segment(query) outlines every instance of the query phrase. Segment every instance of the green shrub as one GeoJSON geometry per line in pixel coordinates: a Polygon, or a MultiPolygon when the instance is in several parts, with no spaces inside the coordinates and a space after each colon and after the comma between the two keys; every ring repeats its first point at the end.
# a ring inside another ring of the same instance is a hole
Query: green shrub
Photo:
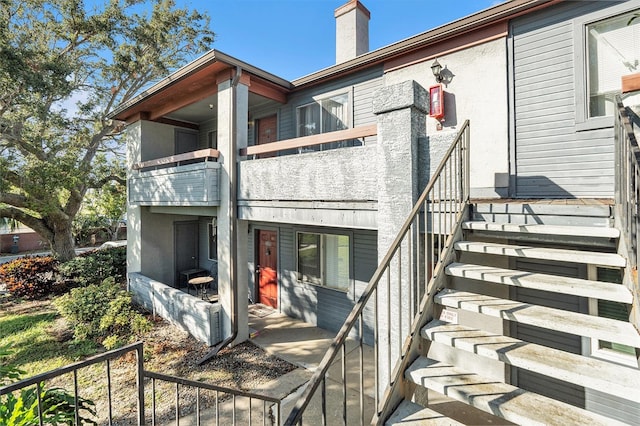
{"type": "Polygon", "coordinates": [[[126,247],[113,247],[84,253],[69,261],[59,265],[58,269],[63,277],[77,282],[80,286],[94,285],[98,285],[105,279],[110,277],[114,278],[116,282],[124,282],[126,275],[126,247]]]}
{"type": "Polygon", "coordinates": [[[59,311],[69,322],[74,329],[74,335],[76,339],[97,339],[103,336],[100,327],[101,318],[105,315],[110,301],[114,299],[121,290],[119,286],[110,281],[106,281],[100,285],[89,285],[85,287],[73,288],[71,292],[57,299],[54,304],[59,311]]]}
{"type": "Polygon", "coordinates": [[[0,282],[5,283],[9,292],[16,297],[23,297],[29,299],[41,299],[53,295],[61,294],[65,292],[71,287],[68,281],[62,280],[57,271],[58,262],[52,256],[37,256],[33,257],[27,256],[0,265],[0,282]]]}
{"type": "Polygon", "coordinates": [[[92,285],[74,289],[68,294],[57,299],[54,303],[63,316],[68,320],[74,329],[74,335],[76,339],[90,339],[100,342],[108,349],[112,349],[130,341],[151,329],[151,323],[142,316],[134,307],[130,293],[122,290],[113,278],[108,278],[100,285],[92,285]]]}
{"type": "MultiPolygon", "coordinates": [[[[33,426],[40,425],[37,389],[32,386],[15,392],[0,396],[0,424],[10,426],[33,426]]],[[[62,388],[54,388],[48,389],[41,382],[40,393],[40,403],[43,423],[52,425],[61,424],[71,425],[75,423],[75,397],[62,388]]],[[[7,347],[0,347],[0,384],[7,384],[19,380],[23,372],[11,364],[7,364],[3,358],[11,354],[7,347]]],[[[95,416],[95,402],[78,396],[78,409],[80,416],[80,424],[98,424],[85,416],[89,415],[95,416]]]]}

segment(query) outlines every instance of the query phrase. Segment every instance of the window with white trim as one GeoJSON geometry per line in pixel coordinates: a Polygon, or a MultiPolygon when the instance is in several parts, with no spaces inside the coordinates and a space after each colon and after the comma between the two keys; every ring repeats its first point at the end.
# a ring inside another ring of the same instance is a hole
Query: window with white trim
{"type": "Polygon", "coordinates": [[[297,133],[299,137],[347,129],[349,120],[348,121],[349,98],[348,93],[342,93],[333,96],[318,100],[318,101],[298,107],[297,112],[297,133]]]}
{"type": "Polygon", "coordinates": [[[587,70],[587,118],[610,116],[614,115],[614,96],[620,92],[622,76],[640,72],[640,18],[630,21],[636,11],[595,22],[586,25],[587,70]]]}
{"type": "MultiPolygon", "coordinates": [[[[350,126],[350,97],[348,91],[327,96],[323,98],[319,98],[314,102],[307,104],[298,107],[296,115],[297,119],[297,136],[300,137],[348,129],[350,126]]],[[[322,149],[330,149],[345,146],[353,146],[343,143],[323,144],[322,149]]],[[[309,147],[309,150],[317,150],[319,147],[309,147]]]]}
{"type": "Polygon", "coordinates": [[[350,237],[346,235],[297,232],[297,263],[298,277],[300,281],[348,292],[350,281],[350,237]]]}

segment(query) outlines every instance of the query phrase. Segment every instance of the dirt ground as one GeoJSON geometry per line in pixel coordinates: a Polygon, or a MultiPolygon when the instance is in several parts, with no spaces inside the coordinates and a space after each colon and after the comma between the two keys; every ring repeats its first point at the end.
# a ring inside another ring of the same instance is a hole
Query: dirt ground
{"type": "MultiPolygon", "coordinates": [[[[226,348],[203,365],[196,363],[212,349],[197,341],[186,332],[159,318],[151,318],[154,323],[153,330],[143,337],[144,351],[144,370],[150,371],[241,390],[253,390],[295,369],[294,365],[268,354],[249,341],[232,348],[226,348]]],[[[153,399],[156,407],[157,422],[163,423],[175,418],[175,408],[177,400],[181,416],[194,411],[197,403],[203,409],[214,406],[218,402],[230,399],[230,396],[221,392],[203,391],[197,394],[194,388],[167,383],[158,381],[152,384],[148,380],[145,386],[145,407],[149,419],[153,399]]],[[[136,361],[134,352],[130,352],[121,359],[110,363],[114,424],[135,424],[136,398],[136,361]]],[[[80,371],[77,378],[81,396],[93,400],[96,404],[98,424],[105,424],[108,414],[108,401],[106,389],[106,365],[102,363],[80,371]]],[[[0,302],[0,311],[14,313],[41,312],[54,309],[50,302],[25,302],[17,303],[5,300],[0,302]]],[[[64,320],[60,317],[48,331],[61,345],[72,344],[72,334],[64,320]]],[[[51,386],[60,386],[73,390],[73,377],[51,381],[51,386]]]]}

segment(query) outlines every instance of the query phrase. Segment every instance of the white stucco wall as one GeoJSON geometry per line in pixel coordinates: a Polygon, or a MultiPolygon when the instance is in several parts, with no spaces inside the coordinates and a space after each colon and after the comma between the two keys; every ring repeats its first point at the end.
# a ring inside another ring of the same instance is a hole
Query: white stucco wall
{"type": "MultiPolygon", "coordinates": [[[[507,52],[505,39],[499,39],[460,51],[437,57],[444,70],[444,74],[450,76],[450,81],[443,83],[445,94],[445,117],[441,132],[436,129],[437,121],[432,118],[427,118],[427,136],[461,127],[466,119],[470,119],[471,131],[471,197],[488,198],[507,195],[509,180],[508,122],[507,52]]],[[[433,62],[433,57],[423,62],[388,72],[384,75],[384,84],[388,86],[412,79],[419,83],[427,89],[436,83],[430,67],[433,62]]]]}
{"type": "Polygon", "coordinates": [[[366,53],[369,49],[369,17],[361,10],[357,7],[353,7],[350,11],[341,15],[336,17],[336,63],[341,63],[352,59],[361,54],[366,53]]]}

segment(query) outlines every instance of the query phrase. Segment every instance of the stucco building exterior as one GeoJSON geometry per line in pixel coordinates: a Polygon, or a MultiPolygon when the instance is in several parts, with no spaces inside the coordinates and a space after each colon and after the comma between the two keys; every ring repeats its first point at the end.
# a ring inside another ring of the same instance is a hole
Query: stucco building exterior
{"type": "MultiPolygon", "coordinates": [[[[640,8],[639,0],[600,2],[541,0],[513,0],[376,50],[368,51],[368,10],[362,2],[352,0],[336,10],[336,65],[290,82],[217,50],[210,51],[119,108],[112,117],[127,123],[128,157],[128,267],[131,289],[151,308],[173,318],[211,346],[247,340],[247,301],[258,302],[326,329],[338,331],[362,295],[417,200],[460,131],[470,122],[468,182],[476,220],[493,221],[498,215],[508,222],[609,228],[614,226],[613,201],[615,188],[614,95],[620,93],[620,77],[634,73],[640,59],[640,22],[626,23],[640,8]],[[215,275],[219,303],[195,300],[183,291],[191,272],[215,275]],[[551,209],[552,200],[586,200],[551,209]],[[550,200],[537,206],[522,200],[550,200]],[[436,76],[433,71],[436,61],[442,68],[436,76]]],[[[581,408],[624,421],[640,416],[640,397],[607,396],[583,383],[577,385],[541,380],[539,374],[522,367],[506,367],[503,358],[485,363],[490,375],[581,408]]],[[[593,352],[585,337],[565,338],[566,331],[538,333],[524,325],[504,325],[505,318],[483,319],[459,313],[459,325],[485,323],[489,330],[551,346],[561,340],[564,350],[587,357],[593,352]]],[[[566,307],[569,311],[598,316],[592,296],[548,294],[539,297],[514,288],[492,289],[493,296],[566,307]]],[[[550,271],[580,279],[605,280],[606,270],[569,261],[563,264],[511,259],[493,261],[494,266],[550,271]]],[[[390,366],[402,355],[397,348],[411,331],[410,320],[397,328],[382,312],[380,345],[394,347],[384,354],[390,366]]],[[[377,306],[402,306],[403,295],[381,290],[377,306]]],[[[555,240],[570,247],[583,245],[588,236],[555,240]]],[[[451,289],[469,288],[460,277],[452,280],[451,289]]],[[[435,233],[435,224],[426,220],[421,234],[435,233]]],[[[446,359],[448,352],[434,343],[430,350],[446,359]]],[[[374,340],[373,332],[361,336],[374,340]]],[[[479,364],[469,357],[467,365],[479,364]]]]}

